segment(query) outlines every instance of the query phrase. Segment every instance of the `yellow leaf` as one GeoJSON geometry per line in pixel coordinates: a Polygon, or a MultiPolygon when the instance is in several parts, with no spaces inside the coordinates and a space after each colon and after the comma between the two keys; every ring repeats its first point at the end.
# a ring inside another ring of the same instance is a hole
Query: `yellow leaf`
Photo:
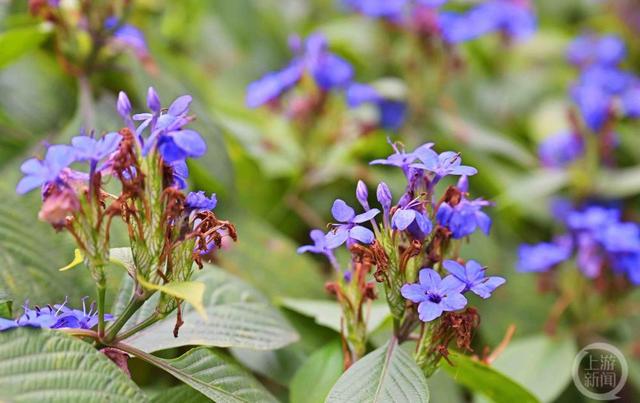
{"type": "Polygon", "coordinates": [[[138,281],[145,289],[157,290],[172,296],[186,301],[193,306],[202,318],[206,320],[207,316],[203,303],[203,299],[205,288],[205,283],[195,281],[171,282],[163,285],[153,284],[138,276],[138,281]]]}
{"type": "Polygon", "coordinates": [[[59,271],[65,271],[69,270],[82,263],[84,259],[84,253],[79,249],[75,249],[74,252],[74,259],[67,265],[59,269],[59,271]]]}

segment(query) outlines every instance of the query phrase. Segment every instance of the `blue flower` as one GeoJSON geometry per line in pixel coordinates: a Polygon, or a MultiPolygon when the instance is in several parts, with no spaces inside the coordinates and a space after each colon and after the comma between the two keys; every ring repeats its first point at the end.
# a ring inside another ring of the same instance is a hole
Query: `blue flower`
{"type": "Polygon", "coordinates": [[[35,158],[29,159],[22,164],[20,168],[24,176],[19,182],[16,189],[17,193],[24,194],[40,186],[57,181],[63,170],[76,160],[76,155],[75,151],[72,147],[65,145],[54,145],[49,147],[43,160],[35,158]]]}
{"type": "Polygon", "coordinates": [[[415,162],[418,158],[418,155],[430,150],[434,143],[426,143],[419,147],[413,152],[405,152],[404,148],[399,146],[395,143],[390,143],[395,152],[385,159],[377,159],[370,162],[371,165],[378,165],[376,164],[395,166],[401,168],[406,175],[409,175],[411,164],[415,162]]]}
{"type": "Polygon", "coordinates": [[[640,229],[637,224],[629,222],[615,222],[598,229],[594,235],[607,252],[613,253],[632,252],[640,252],[640,229]]]}
{"type": "Polygon", "coordinates": [[[461,164],[460,152],[447,151],[439,154],[429,148],[416,151],[416,155],[421,162],[409,165],[412,167],[435,173],[437,180],[448,175],[461,175],[470,176],[474,175],[478,172],[475,168],[461,164]]]}
{"type": "Polygon", "coordinates": [[[469,260],[464,267],[454,260],[446,260],[442,263],[445,269],[465,286],[462,292],[470,291],[484,299],[489,298],[494,290],[506,282],[504,278],[497,276],[485,277],[485,269],[477,262],[473,260],[469,260]]]}
{"type": "Polygon", "coordinates": [[[97,163],[108,157],[118,149],[122,136],[116,132],[106,133],[102,138],[97,140],[89,136],[77,136],[72,138],[71,142],[74,149],[77,161],[89,161],[93,163],[97,163]]]}
{"type": "Polygon", "coordinates": [[[334,219],[341,224],[334,224],[334,228],[330,232],[325,235],[327,248],[334,249],[346,242],[349,245],[358,241],[364,244],[371,244],[374,240],[374,235],[372,231],[358,224],[368,221],[375,217],[380,211],[374,208],[362,214],[356,215],[354,210],[341,199],[335,200],[331,210],[334,219]]]}
{"type": "Polygon", "coordinates": [[[536,30],[536,19],[531,9],[525,4],[517,0],[495,0],[482,3],[462,13],[452,12],[442,12],[439,17],[439,23],[443,38],[446,42],[454,44],[472,40],[489,33],[496,32],[501,32],[515,39],[522,39],[531,35],[536,30]]]}
{"type": "Polygon", "coordinates": [[[409,0],[343,0],[343,4],[355,11],[372,18],[383,18],[395,22],[400,22],[409,4],[409,0]]]}
{"type": "Polygon", "coordinates": [[[206,195],[204,191],[200,191],[196,192],[191,192],[186,196],[185,204],[188,209],[197,210],[212,210],[216,208],[217,202],[216,194],[213,192],[209,198],[206,195]]]}
{"type": "Polygon", "coordinates": [[[624,273],[627,277],[631,283],[637,286],[640,285],[640,253],[625,253],[616,255],[613,260],[614,268],[616,271],[624,273]]]}
{"type": "MultiPolygon", "coordinates": [[[[88,312],[83,300],[83,310],[72,309],[65,306],[66,302],[62,304],[48,305],[42,308],[36,307],[32,310],[26,302],[23,307],[24,313],[15,320],[0,319],[0,331],[18,327],[29,327],[53,329],[68,328],[91,329],[98,323],[98,317],[93,305],[88,312]]],[[[111,314],[105,314],[105,320],[110,321],[114,319],[111,314]]]]}
{"type": "Polygon", "coordinates": [[[180,189],[185,189],[187,186],[186,180],[187,180],[189,173],[188,166],[184,160],[179,160],[170,164],[173,172],[173,178],[174,182],[173,185],[180,189]]]}
{"type": "Polygon", "coordinates": [[[143,32],[136,27],[130,24],[126,24],[118,25],[120,21],[115,17],[108,17],[105,22],[105,28],[110,29],[115,29],[112,35],[113,39],[117,42],[131,48],[138,57],[147,57],[149,53],[145,38],[143,32]]]}
{"type": "Polygon", "coordinates": [[[575,210],[568,212],[566,219],[567,226],[572,230],[581,231],[596,231],[609,224],[619,222],[621,215],[619,210],[614,208],[608,208],[597,206],[591,206],[581,211],[575,210]]]}
{"type": "Polygon", "coordinates": [[[561,132],[547,137],[538,147],[538,155],[543,166],[551,168],[557,168],[564,167],[583,155],[584,151],[584,145],[582,139],[578,134],[571,132],[561,132]]]}
{"type": "Polygon", "coordinates": [[[269,73],[258,80],[250,84],[247,89],[246,102],[248,107],[255,108],[274,100],[298,83],[305,71],[309,73],[318,87],[325,91],[345,87],[350,83],[353,76],[353,69],[347,61],[330,52],[325,36],[319,33],[314,33],[307,38],[303,53],[298,55],[283,69],[275,72],[269,73]]]}
{"type": "Polygon", "coordinates": [[[148,104],[152,109],[152,113],[143,113],[134,115],[132,120],[141,121],[136,133],[143,144],[143,155],[147,155],[153,148],[157,149],[165,163],[170,164],[190,157],[195,158],[203,156],[207,149],[206,143],[197,131],[183,128],[194,119],[189,114],[189,107],[192,101],[192,97],[188,95],[180,96],[173,101],[165,113],[158,109],[159,100],[155,91],[150,87],[148,97],[148,104]],[[151,134],[146,140],[142,140],[142,134],[148,127],[151,134]]]}
{"type": "Polygon", "coordinates": [[[575,85],[571,91],[571,96],[575,103],[586,125],[593,131],[598,132],[604,125],[608,119],[610,112],[611,99],[610,95],[595,85],[575,85]]]}
{"type": "Polygon", "coordinates": [[[467,300],[462,294],[466,285],[451,275],[446,276],[443,280],[437,272],[429,268],[424,268],[419,273],[419,283],[402,285],[401,292],[403,297],[413,302],[418,304],[419,319],[424,322],[429,322],[441,316],[443,312],[450,311],[455,311],[464,308],[467,304],[467,300]]]}
{"type": "Polygon", "coordinates": [[[357,83],[349,85],[346,94],[347,103],[349,107],[354,108],[366,103],[372,104],[376,106],[378,111],[378,119],[380,127],[390,130],[396,130],[400,128],[405,120],[407,107],[406,103],[402,101],[383,97],[376,89],[369,85],[357,83]]]}
{"type": "Polygon", "coordinates": [[[517,267],[520,272],[546,272],[551,268],[569,259],[571,256],[572,249],[568,239],[563,239],[553,243],[541,243],[533,245],[528,245],[524,244],[519,247],[518,254],[518,263],[517,267]]]}
{"type": "Polygon", "coordinates": [[[414,203],[410,203],[403,207],[398,208],[394,213],[391,219],[391,224],[393,229],[401,231],[408,231],[415,239],[423,240],[432,230],[432,224],[427,214],[422,211],[418,211],[419,204],[415,202],[414,203]]]}
{"type": "Polygon", "coordinates": [[[491,218],[481,210],[484,207],[491,205],[491,203],[482,199],[470,200],[463,198],[459,203],[453,206],[446,202],[441,203],[436,214],[436,219],[439,224],[450,229],[452,233],[452,238],[457,239],[463,238],[470,235],[479,227],[488,236],[492,223],[491,218]]]}
{"type": "Polygon", "coordinates": [[[594,64],[609,65],[616,65],[622,61],[626,55],[626,48],[624,42],[618,37],[614,35],[609,35],[600,37],[590,34],[586,34],[578,37],[571,42],[567,50],[567,57],[570,63],[582,67],[594,64]]]}

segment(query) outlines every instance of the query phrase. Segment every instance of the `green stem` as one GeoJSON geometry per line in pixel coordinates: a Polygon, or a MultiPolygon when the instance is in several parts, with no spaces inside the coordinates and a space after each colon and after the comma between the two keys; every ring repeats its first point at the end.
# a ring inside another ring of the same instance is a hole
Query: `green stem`
{"type": "Polygon", "coordinates": [[[134,334],[146,328],[160,320],[164,318],[166,315],[158,313],[159,312],[154,312],[153,314],[143,321],[136,325],[119,335],[115,340],[116,343],[122,340],[125,340],[134,334]]]}
{"type": "Polygon", "coordinates": [[[101,279],[97,284],[97,297],[98,319],[98,333],[99,337],[103,337],[105,330],[105,318],[104,320],[105,312],[106,290],[106,281],[103,275],[101,279]]]}
{"type": "Polygon", "coordinates": [[[148,298],[146,294],[140,297],[134,295],[125,308],[125,310],[119,316],[113,324],[109,327],[108,332],[102,340],[106,343],[111,343],[116,337],[119,331],[128,321],[131,317],[144,303],[148,298]]]}

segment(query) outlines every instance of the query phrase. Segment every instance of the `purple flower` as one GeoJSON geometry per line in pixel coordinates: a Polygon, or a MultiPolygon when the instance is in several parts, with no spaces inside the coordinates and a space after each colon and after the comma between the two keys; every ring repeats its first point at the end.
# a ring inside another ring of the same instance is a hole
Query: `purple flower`
{"type": "Polygon", "coordinates": [[[184,160],[179,160],[170,164],[173,172],[173,178],[174,182],[173,185],[180,189],[185,189],[187,186],[186,180],[187,180],[189,173],[188,166],[184,160]]]}
{"type": "Polygon", "coordinates": [[[572,88],[571,95],[583,119],[588,127],[593,131],[597,132],[603,127],[609,116],[611,101],[611,97],[607,93],[597,86],[593,85],[577,85],[572,88]]]}
{"type": "Polygon", "coordinates": [[[436,177],[435,181],[448,175],[463,175],[470,176],[474,175],[478,172],[475,168],[461,164],[460,154],[452,151],[448,151],[438,154],[430,148],[416,151],[416,155],[421,162],[412,164],[409,166],[416,168],[421,169],[435,173],[436,177]]]}
{"type": "Polygon", "coordinates": [[[580,233],[577,237],[577,253],[576,258],[578,267],[587,278],[594,278],[599,275],[604,264],[604,255],[599,244],[590,233],[580,233]]]}
{"type": "MultiPolygon", "coordinates": [[[[68,328],[91,329],[98,323],[97,311],[94,311],[94,305],[91,306],[88,312],[83,299],[83,310],[71,309],[65,306],[66,300],[64,304],[48,305],[42,308],[37,306],[32,310],[26,302],[23,307],[24,313],[18,319],[14,320],[0,319],[0,331],[6,330],[16,327],[29,327],[53,329],[68,328]]],[[[115,319],[109,314],[105,314],[105,320],[109,321],[115,319]]]]}
{"type": "Polygon", "coordinates": [[[212,210],[216,208],[217,202],[216,194],[213,192],[209,198],[206,195],[204,191],[200,191],[196,192],[191,192],[186,196],[185,204],[188,209],[195,210],[212,210]]]}
{"type": "Polygon", "coordinates": [[[635,84],[630,87],[622,94],[621,101],[624,115],[631,118],[640,118],[640,84],[635,84]]]}
{"type": "Polygon", "coordinates": [[[636,223],[626,222],[615,222],[600,228],[596,231],[594,235],[607,252],[613,253],[632,252],[640,252],[640,229],[636,223]]]}
{"type": "Polygon", "coordinates": [[[297,250],[298,253],[304,253],[308,252],[318,254],[322,254],[326,256],[334,269],[339,271],[340,269],[339,265],[336,259],[332,249],[328,245],[324,232],[318,229],[314,229],[310,231],[310,237],[314,243],[311,245],[300,246],[297,250]]]}
{"type": "Polygon", "coordinates": [[[357,83],[349,85],[346,94],[347,103],[349,107],[354,108],[366,103],[372,104],[376,106],[379,114],[378,119],[380,127],[390,130],[396,130],[400,128],[404,121],[407,107],[405,102],[399,100],[384,98],[376,89],[369,85],[357,83]]]}
{"type": "Polygon", "coordinates": [[[626,274],[630,282],[635,285],[640,285],[640,253],[626,253],[616,255],[613,260],[614,268],[617,271],[626,274]]]}
{"type": "Polygon", "coordinates": [[[400,22],[410,2],[407,0],[343,0],[343,4],[351,9],[369,17],[387,19],[393,22],[400,22]]]}
{"type": "Polygon", "coordinates": [[[471,235],[478,227],[488,236],[492,223],[491,218],[480,209],[492,204],[484,199],[469,200],[464,197],[458,204],[453,207],[446,202],[441,203],[436,214],[436,219],[440,225],[444,226],[451,229],[453,239],[459,239],[471,235]]]}
{"type": "Polygon", "coordinates": [[[561,132],[546,138],[538,147],[538,155],[543,166],[551,168],[559,168],[567,165],[584,154],[584,145],[582,139],[578,134],[571,132],[561,132]]]}
{"type": "Polygon", "coordinates": [[[560,263],[567,260],[571,257],[571,246],[567,239],[563,239],[558,242],[552,243],[541,243],[533,245],[528,245],[524,244],[519,247],[518,254],[518,263],[517,267],[520,272],[545,272],[560,263]]]}
{"type": "Polygon", "coordinates": [[[453,260],[447,260],[443,262],[444,268],[458,280],[464,284],[465,286],[462,292],[470,291],[484,299],[489,298],[494,290],[506,282],[504,278],[496,276],[486,277],[484,268],[477,262],[473,260],[469,260],[464,266],[453,260]]]}
{"type": "Polygon", "coordinates": [[[475,39],[483,35],[495,32],[501,32],[515,39],[522,39],[531,35],[536,30],[536,18],[526,1],[516,0],[495,0],[482,3],[462,13],[452,12],[444,12],[440,14],[439,19],[440,29],[444,40],[449,43],[455,44],[475,39]]]}
{"type": "Polygon", "coordinates": [[[116,151],[122,138],[120,134],[116,132],[106,133],[102,138],[97,140],[89,136],[77,136],[72,138],[71,142],[75,152],[77,161],[89,161],[93,163],[97,163],[106,158],[116,151]]]}
{"type": "Polygon", "coordinates": [[[419,283],[402,285],[401,292],[403,297],[413,302],[418,304],[418,311],[420,320],[424,322],[429,322],[441,316],[444,311],[455,311],[464,308],[467,303],[467,299],[461,294],[466,285],[451,275],[447,276],[442,280],[440,276],[436,271],[428,268],[424,268],[419,273],[419,283]]]}
{"type": "Polygon", "coordinates": [[[160,102],[154,89],[150,87],[147,102],[152,109],[152,113],[143,113],[134,115],[133,119],[142,122],[135,132],[142,139],[142,134],[148,127],[151,134],[148,139],[144,140],[143,155],[148,154],[152,149],[156,148],[166,163],[170,164],[191,157],[197,158],[203,156],[207,149],[206,144],[198,132],[183,128],[194,119],[189,114],[189,107],[192,101],[192,97],[188,95],[180,96],[173,101],[165,113],[161,113],[160,109],[154,110],[160,102]]]}
{"type": "Polygon", "coordinates": [[[431,232],[433,226],[427,214],[421,211],[416,210],[419,206],[417,202],[413,202],[397,209],[391,219],[391,224],[393,229],[401,231],[407,230],[414,238],[422,240],[431,232]]]}
{"type": "Polygon", "coordinates": [[[363,223],[372,219],[379,213],[379,210],[374,208],[362,214],[356,215],[354,209],[340,199],[335,200],[331,210],[334,219],[342,224],[333,224],[334,228],[330,232],[326,234],[326,244],[329,249],[334,249],[346,242],[349,245],[358,241],[364,244],[371,244],[374,239],[374,235],[372,231],[358,224],[363,223]]]}
{"type": "Polygon", "coordinates": [[[258,80],[250,84],[247,89],[246,102],[248,107],[255,108],[274,100],[298,83],[305,71],[309,73],[318,87],[325,91],[337,88],[344,88],[350,83],[353,75],[353,69],[347,61],[330,52],[325,36],[316,32],[308,37],[303,47],[303,53],[296,55],[292,61],[283,69],[275,72],[269,73],[258,80]]]}
{"type": "Polygon", "coordinates": [[[118,26],[119,22],[116,17],[109,17],[105,22],[105,27],[108,29],[115,29],[113,36],[114,41],[130,48],[131,48],[138,57],[147,57],[149,53],[145,38],[143,32],[136,27],[130,24],[123,24],[118,26]]]}
{"type": "Polygon", "coordinates": [[[376,196],[378,201],[383,209],[387,214],[391,207],[392,201],[392,194],[388,186],[383,181],[377,186],[376,196]]]}
{"type": "Polygon", "coordinates": [[[395,166],[401,168],[407,177],[410,172],[410,165],[418,159],[418,154],[422,154],[431,149],[434,144],[432,143],[427,143],[420,146],[414,152],[406,153],[403,147],[398,147],[398,144],[389,142],[395,152],[385,159],[377,159],[370,162],[371,165],[378,165],[376,164],[395,166]]]}
{"type": "Polygon", "coordinates": [[[566,221],[567,225],[570,229],[579,231],[584,230],[591,231],[595,231],[611,223],[617,223],[620,219],[620,212],[618,209],[610,208],[606,208],[598,206],[592,206],[580,211],[571,211],[567,214],[566,221]]]}
{"type": "Polygon", "coordinates": [[[66,145],[54,145],[49,147],[43,160],[35,158],[29,159],[22,164],[20,168],[24,176],[19,182],[16,189],[17,193],[24,194],[40,186],[57,181],[63,169],[67,167],[76,160],[76,155],[75,150],[71,147],[66,145]]]}
{"type": "Polygon", "coordinates": [[[609,35],[600,37],[590,34],[586,34],[578,37],[572,41],[567,50],[567,57],[569,62],[577,66],[584,67],[592,64],[611,65],[616,65],[622,61],[626,55],[626,48],[624,42],[618,37],[614,35],[609,35]]]}

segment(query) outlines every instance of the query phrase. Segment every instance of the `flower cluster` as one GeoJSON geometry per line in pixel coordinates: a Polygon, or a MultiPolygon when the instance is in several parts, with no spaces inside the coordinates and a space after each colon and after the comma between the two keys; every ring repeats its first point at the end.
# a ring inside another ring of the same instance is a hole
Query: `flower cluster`
{"type": "Polygon", "coordinates": [[[510,38],[522,39],[530,36],[536,30],[536,19],[529,1],[525,0],[490,0],[471,7],[464,12],[441,10],[448,0],[342,0],[346,7],[373,18],[382,18],[394,25],[401,26],[420,35],[439,36],[445,43],[456,44],[472,40],[491,33],[498,32],[510,38]]]}
{"type": "MultiPolygon", "coordinates": [[[[101,62],[108,60],[115,53],[129,50],[149,68],[155,68],[144,36],[141,30],[133,25],[126,23],[124,16],[128,15],[129,2],[123,2],[123,6],[115,6],[110,3],[101,4],[95,3],[84,5],[78,2],[61,1],[29,0],[29,9],[31,14],[51,23],[55,29],[55,40],[62,44],[83,43],[88,36],[94,42],[90,45],[95,47],[93,57],[99,58],[101,62]]],[[[56,46],[57,55],[63,66],[70,73],[78,75],[88,74],[95,65],[96,60],[88,60],[86,52],[77,51],[82,46],[56,46]]]]}
{"type": "Polygon", "coordinates": [[[640,225],[622,220],[620,209],[597,206],[589,206],[583,209],[568,211],[564,216],[564,224],[569,232],[558,237],[554,242],[520,246],[518,268],[522,272],[546,272],[575,256],[577,266],[586,277],[595,278],[611,273],[624,276],[633,284],[640,285],[640,225]]]}
{"type": "Polygon", "coordinates": [[[479,229],[487,234],[491,228],[491,219],[482,209],[491,204],[481,199],[468,199],[468,177],[478,173],[475,168],[463,164],[459,153],[449,151],[438,154],[430,142],[409,153],[398,144],[392,144],[394,151],[388,158],[371,161],[372,165],[388,165],[400,168],[407,179],[406,189],[395,204],[390,188],[383,182],[377,186],[376,196],[380,209],[370,207],[367,186],[359,180],[356,190],[356,198],[364,211],[359,214],[343,200],[337,199],[333,204],[331,212],[336,222],[326,234],[317,229],[310,232],[314,244],[299,248],[299,252],[310,252],[325,255],[338,273],[338,280],[327,285],[328,290],[336,295],[343,308],[346,325],[346,338],[356,359],[364,337],[362,307],[366,300],[375,298],[375,283],[367,281],[367,275],[375,268],[374,278],[384,286],[388,304],[396,326],[396,335],[401,340],[409,335],[420,322],[431,322],[446,314],[456,315],[469,303],[463,294],[470,292],[487,299],[494,290],[505,282],[504,278],[486,276],[484,267],[473,259],[465,263],[458,255],[462,240],[479,229]],[[350,266],[343,270],[334,253],[335,249],[345,244],[352,255],[350,266]],[[436,198],[437,185],[447,176],[459,176],[458,184],[447,186],[440,198],[436,198]]]}
{"type": "Polygon", "coordinates": [[[552,168],[563,167],[584,156],[586,145],[594,134],[599,136],[599,147],[604,155],[616,146],[615,123],[620,118],[640,118],[640,79],[632,73],[623,70],[619,67],[626,55],[626,46],[620,38],[612,35],[600,36],[585,34],[575,39],[568,47],[567,58],[570,63],[580,70],[580,76],[571,88],[570,95],[580,117],[571,121],[571,129],[551,135],[540,144],[538,152],[543,165],[552,168]]]}
{"type": "MultiPolygon", "coordinates": [[[[83,301],[83,309],[81,310],[70,308],[66,306],[66,299],[63,304],[49,305],[42,307],[35,306],[32,310],[27,302],[24,304],[23,309],[24,313],[15,320],[0,318],[0,331],[11,329],[17,327],[29,327],[53,329],[65,328],[88,329],[94,328],[98,323],[98,313],[95,307],[95,303],[90,305],[88,312],[85,303],[86,297],[83,301]]],[[[113,320],[113,316],[109,314],[104,314],[104,320],[109,321],[113,320]]]]}
{"type": "MultiPolygon", "coordinates": [[[[149,88],[147,96],[148,113],[132,114],[132,106],[127,95],[120,91],[116,107],[126,126],[117,132],[110,132],[100,137],[83,135],[74,137],[69,145],[50,145],[43,159],[31,158],[20,166],[24,176],[17,185],[17,192],[22,194],[41,187],[43,203],[38,217],[59,229],[64,229],[72,234],[99,289],[104,289],[105,277],[104,268],[109,259],[110,228],[113,217],[119,217],[127,224],[135,273],[128,272],[138,284],[136,299],[144,301],[154,293],[156,289],[142,284],[165,284],[175,281],[188,281],[193,271],[194,262],[201,267],[203,259],[222,243],[224,237],[236,240],[236,231],[231,223],[217,218],[213,211],[217,204],[216,194],[208,196],[202,191],[185,194],[181,191],[186,185],[188,174],[186,159],[205,155],[206,144],[200,134],[186,126],[194,119],[189,110],[192,97],[185,95],[178,98],[164,109],[154,88],[149,88]],[[104,186],[110,177],[120,183],[120,194],[111,194],[104,186]]],[[[181,300],[163,294],[156,310],[161,313],[180,307],[181,300]]]]}
{"type": "Polygon", "coordinates": [[[293,36],[289,41],[294,57],[283,69],[269,73],[247,87],[246,103],[249,108],[256,108],[267,104],[275,108],[281,107],[284,95],[290,95],[296,87],[303,88],[312,82],[315,91],[302,91],[302,94],[290,96],[290,100],[287,104],[285,114],[290,117],[300,119],[314,114],[322,109],[328,93],[346,91],[348,106],[354,108],[366,103],[376,106],[378,114],[378,124],[385,129],[395,130],[402,125],[405,114],[405,104],[402,100],[386,97],[372,86],[355,82],[353,68],[349,62],[330,51],[326,37],[320,33],[310,34],[305,41],[293,36]]]}

